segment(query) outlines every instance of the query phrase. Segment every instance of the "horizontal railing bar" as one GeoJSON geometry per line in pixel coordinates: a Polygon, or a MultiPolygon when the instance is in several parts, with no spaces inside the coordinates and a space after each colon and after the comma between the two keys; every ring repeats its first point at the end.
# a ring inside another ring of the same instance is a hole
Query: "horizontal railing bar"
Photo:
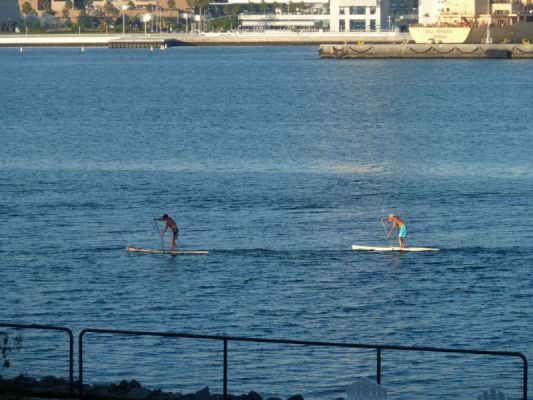
{"type": "Polygon", "coordinates": [[[328,347],[355,348],[370,349],[395,350],[399,350],[427,352],[455,353],[519,357],[527,363],[526,357],[520,352],[481,350],[427,347],[387,345],[369,344],[334,342],[311,341],[303,340],[277,339],[257,338],[217,335],[209,335],[182,333],[143,331],[137,331],[106,329],[91,329],[81,330],[80,337],[86,333],[119,334],[125,335],[142,336],[176,337],[206,340],[211,340],[264,343],[315,346],[328,347]]]}

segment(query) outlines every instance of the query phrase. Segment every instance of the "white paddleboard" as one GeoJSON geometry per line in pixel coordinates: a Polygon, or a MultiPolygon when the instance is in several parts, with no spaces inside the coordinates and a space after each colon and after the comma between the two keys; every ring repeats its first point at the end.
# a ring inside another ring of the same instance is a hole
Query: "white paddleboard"
{"type": "Polygon", "coordinates": [[[356,244],[352,245],[352,250],[357,251],[394,251],[417,252],[421,252],[438,251],[441,250],[437,248],[419,247],[407,247],[403,248],[397,247],[372,246],[354,245],[356,244]]]}
{"type": "Polygon", "coordinates": [[[197,255],[208,254],[208,251],[204,250],[175,250],[175,251],[156,249],[148,249],[131,247],[127,247],[124,249],[128,252],[138,252],[152,254],[160,254],[183,255],[197,255]]]}

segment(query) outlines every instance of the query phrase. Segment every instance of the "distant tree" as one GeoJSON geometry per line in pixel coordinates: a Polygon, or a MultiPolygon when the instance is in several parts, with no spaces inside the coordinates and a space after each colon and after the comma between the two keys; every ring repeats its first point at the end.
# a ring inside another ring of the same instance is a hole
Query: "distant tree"
{"type": "Polygon", "coordinates": [[[29,14],[35,13],[31,6],[31,4],[27,1],[25,1],[22,6],[21,9],[21,14],[25,15],[26,18],[29,14]]]}
{"type": "Polygon", "coordinates": [[[104,11],[107,16],[116,17],[119,15],[119,11],[113,4],[111,0],[106,0],[106,2],[104,6],[104,11]]]}
{"type": "Polygon", "coordinates": [[[175,0],[168,0],[168,4],[167,2],[169,9],[174,9],[176,5],[175,0]]]}
{"type": "Polygon", "coordinates": [[[209,6],[209,0],[187,0],[188,3],[190,7],[196,10],[197,9],[198,9],[198,13],[201,17],[202,13],[202,9],[203,9],[209,6]]]}
{"type": "Polygon", "coordinates": [[[41,0],[39,3],[40,8],[44,10],[46,13],[50,13],[52,11],[51,8],[51,0],[41,0]]]}
{"type": "Polygon", "coordinates": [[[265,14],[268,7],[268,6],[265,1],[266,0],[261,0],[261,3],[259,4],[259,8],[262,14],[265,14]]]}

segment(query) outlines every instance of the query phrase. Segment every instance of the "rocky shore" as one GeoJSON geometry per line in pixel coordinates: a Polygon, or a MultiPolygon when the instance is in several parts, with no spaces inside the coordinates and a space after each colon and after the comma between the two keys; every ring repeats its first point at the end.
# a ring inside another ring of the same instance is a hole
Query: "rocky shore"
{"type": "MultiPolygon", "coordinates": [[[[84,385],[83,390],[83,397],[90,399],[137,400],[222,400],[224,395],[216,393],[212,394],[207,386],[197,392],[184,394],[180,393],[165,392],[159,389],[153,390],[143,387],[137,380],[123,381],[117,384],[112,383],[84,385]]],[[[24,398],[54,398],[63,399],[77,397],[77,382],[75,382],[75,396],[69,396],[69,384],[67,380],[51,376],[46,376],[40,379],[21,375],[10,379],[0,377],[0,400],[12,400],[24,398]]],[[[228,395],[228,400],[284,400],[279,398],[270,397],[265,399],[253,390],[246,394],[236,395],[228,395]]],[[[285,400],[303,400],[302,396],[298,394],[289,397],[285,400]]]]}

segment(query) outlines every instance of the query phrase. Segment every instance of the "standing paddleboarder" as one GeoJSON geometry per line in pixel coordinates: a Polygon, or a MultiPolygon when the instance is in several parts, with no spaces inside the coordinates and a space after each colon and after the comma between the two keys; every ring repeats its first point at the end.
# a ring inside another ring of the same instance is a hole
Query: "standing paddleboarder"
{"type": "Polygon", "coordinates": [[[163,237],[168,228],[172,229],[173,235],[171,239],[171,246],[170,251],[174,251],[175,249],[176,240],[178,239],[178,234],[179,230],[177,225],[175,221],[167,214],[164,214],[161,218],[157,218],[157,220],[162,221],[164,221],[166,225],[165,226],[164,230],[160,233],[161,240],[163,237]]]}
{"type": "Polygon", "coordinates": [[[398,239],[399,243],[399,247],[403,249],[405,247],[405,243],[404,238],[405,238],[407,233],[407,229],[405,224],[404,221],[397,216],[393,214],[389,214],[388,219],[388,221],[392,223],[391,230],[387,233],[387,237],[390,238],[395,228],[399,228],[398,239]]]}

